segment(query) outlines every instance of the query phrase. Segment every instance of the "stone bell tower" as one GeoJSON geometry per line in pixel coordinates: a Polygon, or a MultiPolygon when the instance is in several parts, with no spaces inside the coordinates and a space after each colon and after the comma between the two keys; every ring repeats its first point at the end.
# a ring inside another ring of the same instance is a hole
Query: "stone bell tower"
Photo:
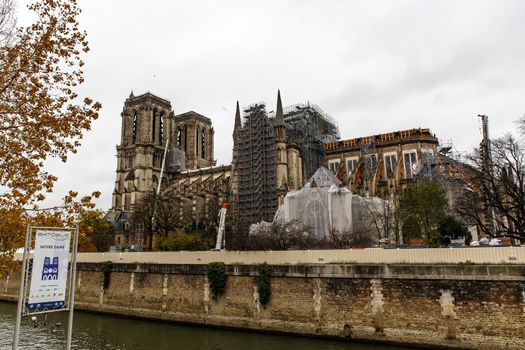
{"type": "Polygon", "coordinates": [[[191,111],[175,116],[173,127],[175,138],[173,143],[175,147],[184,152],[186,156],[186,167],[189,169],[195,169],[209,167],[215,165],[214,154],[214,131],[211,120],[207,117],[193,111],[191,111]]]}
{"type": "Polygon", "coordinates": [[[112,210],[123,211],[132,211],[133,207],[148,190],[155,189],[160,181],[167,184],[166,172],[161,180],[159,179],[166,142],[169,142],[168,149],[173,147],[175,140],[173,125],[174,115],[170,102],[148,92],[139,96],[134,96],[133,91],[126,100],[121,114],[122,120],[121,141],[117,148],[117,166],[115,186],[112,199],[112,210]]]}

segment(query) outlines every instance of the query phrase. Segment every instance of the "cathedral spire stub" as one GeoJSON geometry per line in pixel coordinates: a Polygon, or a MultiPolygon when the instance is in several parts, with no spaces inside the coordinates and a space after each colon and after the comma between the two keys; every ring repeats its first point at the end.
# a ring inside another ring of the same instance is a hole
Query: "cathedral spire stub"
{"type": "Polygon", "coordinates": [[[278,90],[277,100],[276,117],[276,124],[279,125],[280,125],[284,124],[284,120],[282,103],[280,94],[280,90],[278,90]]]}
{"type": "Polygon", "coordinates": [[[239,101],[237,101],[236,106],[235,122],[234,127],[234,131],[240,129],[241,127],[241,121],[240,112],[239,101]]]}

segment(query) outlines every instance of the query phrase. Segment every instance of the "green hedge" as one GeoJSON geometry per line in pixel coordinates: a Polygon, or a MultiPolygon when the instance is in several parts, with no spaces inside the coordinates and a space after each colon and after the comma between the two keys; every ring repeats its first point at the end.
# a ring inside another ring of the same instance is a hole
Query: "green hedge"
{"type": "Polygon", "coordinates": [[[216,299],[225,293],[226,287],[227,278],[225,270],[225,264],[222,262],[210,262],[207,267],[207,272],[208,280],[212,293],[213,299],[216,299]]]}
{"type": "Polygon", "coordinates": [[[110,273],[114,262],[108,261],[101,263],[101,267],[100,269],[103,274],[103,287],[105,290],[109,286],[110,280],[110,273]]]}
{"type": "Polygon", "coordinates": [[[258,271],[257,284],[259,296],[259,300],[261,304],[264,308],[269,301],[271,294],[271,285],[270,278],[272,273],[272,269],[270,265],[269,266],[266,262],[258,265],[258,271]]]}

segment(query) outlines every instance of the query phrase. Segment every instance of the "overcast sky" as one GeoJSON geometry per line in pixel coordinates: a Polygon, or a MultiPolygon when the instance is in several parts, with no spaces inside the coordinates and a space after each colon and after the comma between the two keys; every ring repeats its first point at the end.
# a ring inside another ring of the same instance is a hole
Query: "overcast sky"
{"type": "MultiPolygon", "coordinates": [[[[60,178],[47,204],[55,205],[68,189],[76,189],[83,193],[99,190],[104,194],[97,204],[103,209],[110,208],[116,168],[115,146],[120,142],[121,109],[132,89],[136,95],[149,91],[170,100],[176,114],[192,110],[211,118],[215,129],[215,156],[218,164],[230,164],[235,102],[239,99],[241,106],[260,101],[267,101],[268,111],[275,108],[277,88],[281,91],[284,106],[307,101],[317,104],[338,121],[343,139],[417,127],[430,128],[442,142],[452,141],[458,151],[469,151],[480,142],[478,114],[489,115],[491,137],[516,129],[513,122],[525,114],[525,1],[392,1],[226,1],[191,1],[79,0],[83,12],[79,23],[87,31],[91,49],[85,58],[86,82],[80,92],[99,101],[104,105],[100,116],[84,139],[80,151],[65,164],[51,161],[48,168],[60,178]]],[[[27,11],[21,7],[19,15],[23,23],[27,11]]]]}

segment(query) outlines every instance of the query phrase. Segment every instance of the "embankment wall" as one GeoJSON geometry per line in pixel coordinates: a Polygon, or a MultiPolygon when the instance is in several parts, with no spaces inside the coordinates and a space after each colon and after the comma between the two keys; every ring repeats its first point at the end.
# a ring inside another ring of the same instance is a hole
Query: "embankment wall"
{"type": "MultiPolygon", "coordinates": [[[[525,349],[525,264],[484,265],[480,264],[433,265],[427,264],[359,264],[273,265],[271,279],[271,299],[265,307],[260,304],[256,283],[257,265],[226,264],[227,283],[224,295],[216,299],[212,295],[207,276],[207,264],[114,263],[110,275],[109,287],[104,289],[100,262],[83,262],[78,264],[76,286],[76,309],[205,325],[323,337],[347,338],[362,341],[391,343],[436,348],[481,349],[525,349]]],[[[0,299],[15,301],[18,293],[19,273],[14,272],[3,278],[0,287],[0,299]]]]}

